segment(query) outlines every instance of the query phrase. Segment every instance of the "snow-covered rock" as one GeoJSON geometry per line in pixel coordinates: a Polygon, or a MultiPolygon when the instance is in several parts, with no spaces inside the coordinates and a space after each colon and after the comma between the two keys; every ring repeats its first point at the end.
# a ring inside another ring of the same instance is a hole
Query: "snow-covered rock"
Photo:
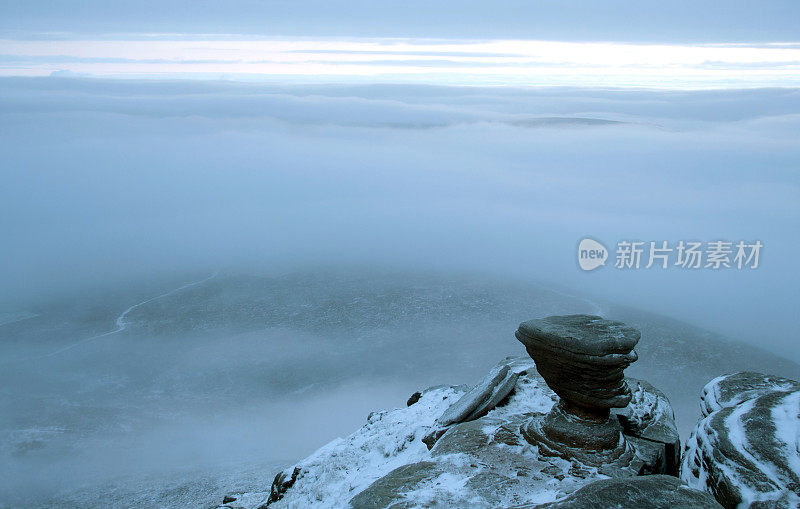
{"type": "MultiPolygon", "coordinates": [[[[364,426],[348,437],[331,442],[294,466],[278,474],[270,492],[245,494],[237,500],[239,507],[352,507],[356,508],[438,506],[466,507],[533,506],[558,501],[597,480],[613,478],[632,478],[636,473],[629,469],[605,469],[538,453],[538,447],[527,442],[519,430],[533,413],[547,413],[558,398],[536,371],[530,358],[510,358],[501,363],[473,388],[445,386],[428,389],[413,397],[405,408],[371,414],[364,426]],[[442,431],[428,444],[422,441],[435,430],[442,431]]],[[[668,445],[678,441],[671,408],[665,397],[645,382],[628,379],[633,395],[630,406],[619,410],[618,416],[626,432],[655,462],[656,473],[666,471],[669,462],[668,445]]],[[[685,507],[710,507],[705,504],[685,507]]]]}
{"type": "Polygon", "coordinates": [[[285,473],[277,474],[284,479],[295,479],[289,488],[282,493],[274,488],[268,500],[277,507],[309,507],[316,505],[323,507],[347,506],[347,502],[377,479],[387,474],[396,468],[421,461],[429,456],[429,450],[421,440],[434,424],[435,419],[465,392],[465,387],[435,387],[422,392],[419,401],[410,406],[396,410],[372,413],[364,426],[348,437],[334,440],[321,448],[285,473]]]}
{"type": "Polygon", "coordinates": [[[434,423],[433,429],[423,438],[423,442],[431,449],[437,440],[453,425],[474,420],[484,416],[506,398],[515,389],[519,375],[532,368],[531,360],[520,358],[515,360],[512,358],[502,362],[492,370],[477,384],[470,389],[451,405],[445,411],[434,423]]]}
{"type": "Polygon", "coordinates": [[[627,377],[626,381],[631,390],[632,397],[631,402],[627,407],[613,411],[617,416],[623,427],[627,436],[637,437],[646,441],[662,445],[664,449],[663,454],[664,461],[663,473],[670,475],[677,476],[679,471],[681,455],[681,443],[675,422],[675,415],[669,400],[662,392],[646,381],[627,377]]]}
{"type": "Polygon", "coordinates": [[[471,389],[454,404],[449,407],[436,421],[437,426],[445,427],[456,423],[470,421],[481,417],[491,410],[511,392],[515,386],[519,374],[510,370],[508,365],[503,365],[494,369],[479,383],[471,389]]]}
{"type": "Polygon", "coordinates": [[[800,384],[792,380],[750,372],[744,372],[719,377],[708,383],[701,393],[701,407],[703,416],[687,441],[681,472],[682,479],[690,486],[708,491],[725,507],[800,508],[800,384]]]}

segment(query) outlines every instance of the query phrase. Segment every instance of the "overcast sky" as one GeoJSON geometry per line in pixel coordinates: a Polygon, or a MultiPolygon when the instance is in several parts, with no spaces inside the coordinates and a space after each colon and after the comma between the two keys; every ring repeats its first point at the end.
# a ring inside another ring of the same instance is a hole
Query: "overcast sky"
{"type": "Polygon", "coordinates": [[[47,1],[5,0],[0,3],[0,29],[8,31],[48,32],[68,32],[88,34],[130,32],[214,33],[253,34],[268,36],[319,36],[541,39],[583,41],[710,42],[753,42],[798,41],[800,3],[790,0],[755,2],[745,0],[713,1],[679,0],[670,1],[568,0],[527,1],[413,0],[397,1],[341,0],[279,1],[167,0],[113,1],[105,0],[51,0],[47,1]]]}

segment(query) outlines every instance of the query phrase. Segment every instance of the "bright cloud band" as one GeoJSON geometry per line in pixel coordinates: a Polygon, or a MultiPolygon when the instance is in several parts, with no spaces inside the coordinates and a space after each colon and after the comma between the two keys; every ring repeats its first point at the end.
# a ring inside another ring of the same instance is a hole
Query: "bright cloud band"
{"type": "Polygon", "coordinates": [[[680,45],[513,40],[477,41],[381,39],[253,40],[214,36],[131,36],[95,40],[0,40],[0,76],[36,76],[56,74],[125,78],[173,78],[230,79],[297,82],[349,82],[420,83],[462,85],[564,86],[595,86],[682,89],[705,88],[800,87],[800,43],[680,45]]]}

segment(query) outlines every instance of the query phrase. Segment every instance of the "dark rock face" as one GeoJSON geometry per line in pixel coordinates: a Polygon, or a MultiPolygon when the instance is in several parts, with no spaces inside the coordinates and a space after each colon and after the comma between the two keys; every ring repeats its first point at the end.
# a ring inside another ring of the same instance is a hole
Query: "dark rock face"
{"type": "Polygon", "coordinates": [[[269,497],[264,507],[265,507],[283,498],[284,494],[290,489],[301,475],[301,468],[295,467],[289,475],[287,471],[283,471],[277,474],[272,484],[269,497]]]}
{"type": "Polygon", "coordinates": [[[606,509],[611,508],[664,509],[717,509],[721,507],[710,494],[689,488],[673,477],[660,475],[618,479],[599,480],[587,485],[560,501],[536,507],[542,509],[606,509]]]}
{"type": "Polygon", "coordinates": [[[418,402],[421,396],[421,392],[418,391],[411,395],[407,401],[407,406],[410,406],[418,402]]]}
{"type": "MultiPolygon", "coordinates": [[[[554,316],[522,323],[516,333],[517,339],[522,342],[548,386],[560,397],[559,403],[546,415],[536,415],[523,428],[523,433],[529,442],[540,447],[544,454],[556,455],[566,459],[576,459],[588,465],[599,466],[614,464],[622,468],[641,458],[624,436],[618,419],[610,415],[610,408],[624,408],[630,403],[632,395],[624,377],[624,369],[637,359],[634,347],[640,339],[640,332],[619,322],[606,320],[594,315],[554,316]]],[[[640,468],[649,469],[645,464],[640,468]]]]}
{"type": "Polygon", "coordinates": [[[701,397],[703,416],[687,441],[681,472],[682,479],[691,486],[711,492],[724,507],[796,508],[800,506],[800,452],[798,440],[800,433],[800,384],[792,380],[749,372],[742,372],[713,379],[703,390],[701,397]]]}

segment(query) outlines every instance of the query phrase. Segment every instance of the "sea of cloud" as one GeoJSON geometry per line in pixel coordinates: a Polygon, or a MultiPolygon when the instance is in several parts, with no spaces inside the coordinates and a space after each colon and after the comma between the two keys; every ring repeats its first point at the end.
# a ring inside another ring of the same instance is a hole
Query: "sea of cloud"
{"type": "Polygon", "coordinates": [[[172,271],[239,266],[282,268],[341,264],[426,269],[471,270],[548,281],[625,304],[663,312],[797,357],[795,323],[800,205],[800,93],[795,88],[684,92],[575,88],[501,88],[376,85],[289,86],[210,81],[64,79],[51,77],[0,79],[0,218],[4,239],[0,281],[3,312],[24,312],[26,303],[83,286],[172,271]],[[613,249],[619,240],[761,240],[765,247],[757,270],[617,270],[610,265],[588,274],[576,264],[576,243],[588,234],[613,249]]]}

